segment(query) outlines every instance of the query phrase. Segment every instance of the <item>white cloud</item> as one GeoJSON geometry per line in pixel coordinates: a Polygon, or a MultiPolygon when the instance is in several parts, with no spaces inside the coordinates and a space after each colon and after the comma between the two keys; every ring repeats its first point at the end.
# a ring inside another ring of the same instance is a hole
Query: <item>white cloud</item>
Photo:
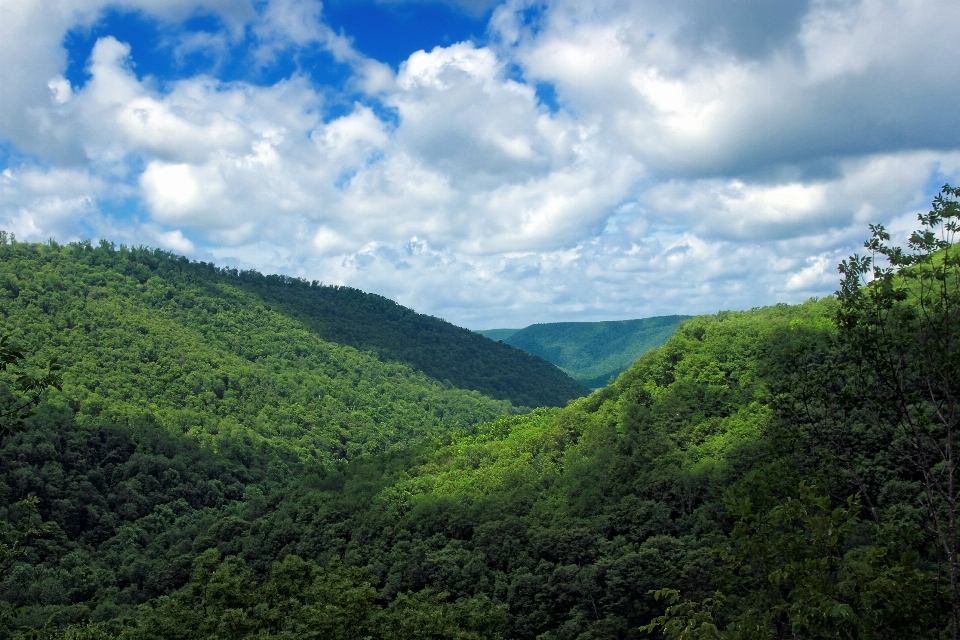
{"type": "MultiPolygon", "coordinates": [[[[75,240],[83,233],[84,227],[94,223],[99,217],[98,201],[111,196],[107,192],[107,184],[101,179],[84,170],[64,169],[41,169],[34,167],[8,168],[0,174],[0,228],[13,232],[23,240],[44,240],[52,236],[62,240],[75,240]]],[[[111,194],[115,197],[123,197],[123,192],[111,194]]]]}
{"type": "Polygon", "coordinates": [[[194,256],[364,288],[469,326],[520,326],[533,321],[616,318],[746,307],[828,293],[834,286],[834,264],[860,244],[868,222],[885,222],[899,234],[912,226],[911,215],[929,205],[931,183],[960,180],[959,6],[946,0],[766,3],[758,0],[651,2],[508,1],[493,13],[490,45],[465,42],[413,53],[396,71],[355,51],[348,36],[325,25],[319,1],[273,0],[267,3],[140,0],[136,2],[3,0],[0,13],[0,137],[31,161],[12,160],[0,179],[0,225],[27,239],[73,239],[93,233],[119,241],[153,243],[194,256]],[[217,56],[253,33],[250,58],[265,66],[285,52],[322,47],[352,71],[344,87],[320,87],[300,70],[269,86],[217,79],[214,72],[173,80],[136,76],[128,44],[107,36],[94,46],[84,87],[69,86],[62,42],[66,30],[93,24],[108,6],[142,11],[169,26],[171,56],[206,50],[217,56]],[[227,27],[220,33],[176,35],[179,21],[202,12],[218,14],[227,27]],[[552,109],[537,96],[541,82],[553,86],[560,109],[552,109]]]}
{"type": "Polygon", "coordinates": [[[181,230],[176,229],[168,232],[156,232],[156,239],[161,246],[181,253],[191,253],[196,250],[192,242],[184,236],[181,230]]]}
{"type": "MultiPolygon", "coordinates": [[[[551,5],[535,28],[522,25],[521,1],[500,8],[494,21],[507,52],[518,57],[529,79],[556,83],[562,102],[579,114],[601,118],[610,143],[641,159],[647,167],[690,176],[754,172],[773,163],[805,162],[819,157],[927,148],[955,147],[960,141],[960,112],[945,106],[960,103],[960,67],[953,63],[960,52],[960,5],[944,0],[899,3],[877,0],[843,3],[813,2],[794,32],[787,32],[759,58],[739,56],[737,43],[716,43],[710,48],[692,45],[680,32],[692,14],[682,15],[683,3],[666,10],[660,3],[578,3],[559,0],[551,5]]],[[[753,13],[733,13],[726,19],[748,22],[753,13]]]]}

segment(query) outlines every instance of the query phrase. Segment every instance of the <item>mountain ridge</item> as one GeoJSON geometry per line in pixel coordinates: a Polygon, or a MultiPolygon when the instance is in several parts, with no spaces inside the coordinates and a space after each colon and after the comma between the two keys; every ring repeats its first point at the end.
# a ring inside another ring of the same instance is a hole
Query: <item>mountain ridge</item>
{"type": "Polygon", "coordinates": [[[666,342],[682,321],[692,318],[684,314],[617,321],[538,323],[519,329],[494,329],[477,331],[482,335],[521,349],[551,362],[586,387],[593,389],[601,388],[628,368],[643,353],[666,342]]]}

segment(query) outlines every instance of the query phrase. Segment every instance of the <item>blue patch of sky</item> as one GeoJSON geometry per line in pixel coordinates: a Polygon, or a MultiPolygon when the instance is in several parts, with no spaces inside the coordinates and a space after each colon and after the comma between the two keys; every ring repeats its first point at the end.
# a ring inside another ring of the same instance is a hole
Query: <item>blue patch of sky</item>
{"type": "Polygon", "coordinates": [[[951,176],[943,172],[941,165],[938,161],[934,167],[924,186],[923,192],[927,196],[924,205],[924,212],[928,209],[934,197],[941,193],[942,187],[953,180],[955,182],[950,186],[956,186],[957,176],[951,176]]]}
{"type": "Polygon", "coordinates": [[[352,181],[359,171],[355,169],[341,173],[334,184],[338,190],[342,191],[349,187],[352,181]]]}
{"type": "MultiPolygon", "coordinates": [[[[69,30],[62,41],[68,55],[68,64],[64,75],[75,89],[81,89],[90,78],[88,67],[92,50],[99,39],[110,36],[130,45],[131,69],[140,81],[149,75],[162,87],[166,83],[206,74],[225,82],[242,81],[261,86],[269,86],[298,73],[305,74],[326,96],[323,116],[326,121],[351,113],[357,100],[371,107],[379,118],[396,126],[398,117],[395,111],[377,100],[344,91],[352,72],[349,66],[338,62],[320,44],[276,50],[266,65],[258,65],[250,53],[258,44],[249,28],[240,38],[232,38],[226,27],[217,16],[199,15],[177,24],[165,23],[142,12],[111,9],[104,12],[95,24],[69,30]],[[206,39],[212,46],[182,47],[185,42],[206,39]]],[[[332,0],[324,5],[323,20],[352,39],[356,48],[365,55],[397,67],[415,51],[466,40],[477,41],[483,37],[490,12],[475,17],[443,3],[384,4],[366,0],[332,0]]]]}
{"type": "Polygon", "coordinates": [[[341,88],[351,74],[350,67],[335,61],[330,53],[317,44],[299,48],[278,49],[266,65],[258,65],[250,54],[257,44],[255,37],[249,29],[238,39],[233,41],[219,18],[212,16],[196,16],[180,24],[166,24],[141,12],[132,12],[113,9],[105,12],[93,26],[69,30],[62,42],[69,56],[65,76],[75,88],[81,88],[89,79],[89,58],[98,39],[110,36],[131,46],[132,69],[139,80],[149,75],[161,83],[183,79],[202,74],[209,74],[225,82],[242,81],[261,86],[269,86],[298,72],[305,73],[315,84],[341,88]],[[211,47],[181,48],[181,44],[197,36],[209,36],[217,42],[211,47]]]}
{"type": "Polygon", "coordinates": [[[35,167],[46,167],[39,157],[25,154],[20,151],[17,147],[10,143],[5,141],[0,141],[0,172],[12,167],[32,166],[35,167]]]}
{"type": "Polygon", "coordinates": [[[149,220],[150,216],[145,204],[140,197],[133,196],[119,198],[115,197],[102,200],[97,203],[100,211],[105,215],[119,221],[128,221],[136,223],[142,220],[149,220]]]}
{"type": "Polygon", "coordinates": [[[133,69],[139,79],[148,74],[163,77],[171,75],[170,64],[172,56],[160,48],[163,38],[158,21],[146,18],[141,14],[111,10],[106,12],[99,21],[90,27],[73,29],[67,32],[63,40],[63,45],[68,55],[68,64],[64,76],[75,89],[83,87],[90,78],[88,67],[91,53],[98,39],[110,36],[131,46],[131,56],[135,62],[133,69]]]}
{"type": "MultiPolygon", "coordinates": [[[[553,113],[558,112],[560,108],[555,87],[552,83],[546,82],[533,83],[533,85],[538,101],[549,109],[553,113]]],[[[523,67],[516,63],[510,62],[503,66],[503,74],[506,79],[515,81],[522,84],[531,84],[525,76],[523,67]]]]}
{"type": "Polygon", "coordinates": [[[438,2],[385,3],[374,0],[330,0],[324,4],[323,13],[324,19],[336,32],[341,32],[352,39],[354,47],[365,55],[396,68],[413,53],[419,50],[429,51],[438,46],[445,46],[464,41],[483,42],[491,10],[477,15],[471,15],[449,4],[438,2]]]}
{"type": "Polygon", "coordinates": [[[622,204],[616,208],[606,220],[602,229],[596,235],[610,236],[614,235],[618,235],[622,233],[622,227],[636,219],[639,213],[637,202],[630,201],[622,204]]]}
{"type": "Polygon", "coordinates": [[[560,108],[555,87],[552,83],[540,82],[535,85],[536,95],[539,102],[545,106],[553,113],[557,113],[560,108]]]}
{"type": "Polygon", "coordinates": [[[525,83],[523,68],[518,64],[513,62],[509,62],[503,66],[503,74],[506,79],[515,81],[521,83],[525,83]]]}
{"type": "Polygon", "coordinates": [[[542,19],[548,8],[545,3],[531,5],[522,9],[519,13],[523,23],[527,28],[531,34],[535,35],[539,33],[541,28],[542,19]]]}

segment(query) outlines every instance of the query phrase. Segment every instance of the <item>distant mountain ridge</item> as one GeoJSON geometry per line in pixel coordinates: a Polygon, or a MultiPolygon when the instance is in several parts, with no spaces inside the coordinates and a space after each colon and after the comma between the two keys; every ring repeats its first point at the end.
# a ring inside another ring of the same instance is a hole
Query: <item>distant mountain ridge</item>
{"type": "Polygon", "coordinates": [[[681,322],[691,317],[682,314],[621,321],[544,323],[532,325],[522,329],[494,329],[477,331],[482,335],[518,348],[551,362],[587,388],[599,388],[624,371],[643,353],[666,342],[681,322]]]}

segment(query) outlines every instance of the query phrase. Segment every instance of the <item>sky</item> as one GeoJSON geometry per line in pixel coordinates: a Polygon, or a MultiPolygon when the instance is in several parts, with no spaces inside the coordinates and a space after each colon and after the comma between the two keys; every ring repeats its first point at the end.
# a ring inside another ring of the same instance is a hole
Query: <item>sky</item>
{"type": "Polygon", "coordinates": [[[837,263],[862,247],[871,223],[882,223],[902,240],[944,183],[960,184],[960,4],[954,0],[648,0],[445,1],[352,0],[0,0],[0,226],[22,241],[99,239],[164,248],[197,260],[355,287],[469,328],[522,327],[536,322],[610,320],[747,308],[828,295],[838,288],[837,263]]]}

